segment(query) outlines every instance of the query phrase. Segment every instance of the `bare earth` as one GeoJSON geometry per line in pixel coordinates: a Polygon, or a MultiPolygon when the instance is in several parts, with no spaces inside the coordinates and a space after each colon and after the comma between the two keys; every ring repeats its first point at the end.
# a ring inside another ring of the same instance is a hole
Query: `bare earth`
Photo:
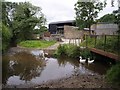
{"type": "Polygon", "coordinates": [[[120,87],[118,87],[109,83],[108,84],[105,80],[105,77],[102,75],[72,75],[72,76],[65,78],[64,78],[57,80],[50,81],[45,83],[38,86],[33,87],[35,88],[115,88],[120,89],[120,87]]]}

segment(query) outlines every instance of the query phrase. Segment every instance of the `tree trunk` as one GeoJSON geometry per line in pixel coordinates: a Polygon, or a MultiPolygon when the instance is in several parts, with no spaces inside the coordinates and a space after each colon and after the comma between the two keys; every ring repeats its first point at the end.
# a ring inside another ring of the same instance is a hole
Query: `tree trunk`
{"type": "Polygon", "coordinates": [[[11,39],[10,46],[13,47],[17,47],[17,39],[15,35],[13,35],[13,37],[11,39]]]}

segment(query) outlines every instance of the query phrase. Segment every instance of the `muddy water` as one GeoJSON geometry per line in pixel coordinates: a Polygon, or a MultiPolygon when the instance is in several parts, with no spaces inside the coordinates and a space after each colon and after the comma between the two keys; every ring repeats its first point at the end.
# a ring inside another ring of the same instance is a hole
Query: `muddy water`
{"type": "Polygon", "coordinates": [[[98,62],[95,62],[91,64],[81,64],[79,61],[79,59],[73,59],[64,57],[60,58],[56,59],[58,58],[43,57],[43,51],[41,50],[19,50],[19,52],[14,52],[13,50],[11,54],[9,51],[9,54],[4,55],[2,61],[3,65],[2,78],[3,79],[2,82],[4,87],[29,87],[40,84],[41,83],[51,80],[58,79],[65,77],[67,77],[74,74],[105,74],[107,69],[110,68],[106,65],[104,65],[98,62]]]}

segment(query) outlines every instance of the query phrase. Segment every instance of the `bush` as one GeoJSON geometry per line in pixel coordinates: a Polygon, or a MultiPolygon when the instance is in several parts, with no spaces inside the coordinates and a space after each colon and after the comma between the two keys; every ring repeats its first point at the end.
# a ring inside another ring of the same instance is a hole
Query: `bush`
{"type": "Polygon", "coordinates": [[[67,55],[68,57],[75,58],[79,57],[80,53],[79,47],[78,46],[63,44],[65,45],[60,45],[55,53],[55,56],[60,56],[67,55]]]}
{"type": "Polygon", "coordinates": [[[80,50],[78,46],[72,45],[68,45],[66,51],[66,53],[68,57],[75,58],[79,57],[80,53],[80,50]]]}
{"type": "Polygon", "coordinates": [[[68,46],[64,45],[59,45],[57,51],[55,53],[56,56],[61,56],[66,54],[66,47],[68,46]]]}
{"type": "Polygon", "coordinates": [[[120,63],[118,64],[117,64],[111,67],[111,69],[107,71],[106,77],[107,81],[111,82],[112,83],[116,83],[114,84],[120,85],[120,63]]]}
{"type": "Polygon", "coordinates": [[[2,51],[3,53],[8,49],[10,42],[10,38],[11,40],[12,35],[11,31],[4,25],[2,23],[2,51]]]}
{"type": "Polygon", "coordinates": [[[87,59],[88,58],[92,58],[92,56],[90,50],[86,48],[86,49],[81,50],[80,54],[82,57],[87,59]]]}

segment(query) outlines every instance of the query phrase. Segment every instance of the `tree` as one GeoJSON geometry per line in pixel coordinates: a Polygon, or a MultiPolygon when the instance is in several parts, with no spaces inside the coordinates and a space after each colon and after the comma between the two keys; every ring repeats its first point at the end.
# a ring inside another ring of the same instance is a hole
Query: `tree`
{"type": "MultiPolygon", "coordinates": [[[[120,33],[120,0],[117,0],[118,2],[118,10],[117,10],[113,12],[115,15],[116,21],[114,22],[118,24],[118,30],[119,28],[118,33],[119,35],[120,33]]],[[[114,2],[115,0],[111,0],[111,4],[113,8],[114,6],[114,2]]],[[[108,0],[104,0],[105,5],[107,1],[108,0]]]]}
{"type": "MultiPolygon", "coordinates": [[[[2,53],[3,53],[8,49],[11,37],[12,37],[12,33],[10,31],[8,27],[3,24],[2,25],[2,53]]],[[[0,30],[0,32],[1,32],[1,31],[0,30]]]]}
{"type": "Polygon", "coordinates": [[[12,20],[13,16],[13,12],[15,11],[15,6],[16,8],[17,3],[8,2],[2,1],[2,11],[1,9],[2,13],[1,11],[2,15],[2,23],[6,26],[10,28],[12,28],[12,24],[13,18],[12,20]]]}
{"type": "Polygon", "coordinates": [[[101,10],[102,10],[104,6],[102,2],[95,1],[91,2],[82,2],[78,1],[75,5],[76,17],[76,23],[79,28],[80,29],[84,29],[82,28],[88,27],[89,29],[90,34],[91,34],[91,30],[90,27],[94,22],[95,18],[97,18],[98,14],[100,11],[101,10]]]}
{"type": "Polygon", "coordinates": [[[105,15],[96,21],[99,22],[103,22],[114,23],[116,20],[116,18],[114,14],[107,14],[105,15]]]}
{"type": "Polygon", "coordinates": [[[17,36],[15,37],[20,38],[22,39],[20,40],[24,40],[31,39],[32,34],[33,32],[33,28],[34,30],[35,26],[40,25],[42,26],[44,22],[44,20],[45,20],[43,15],[41,11],[41,8],[39,7],[34,6],[31,4],[27,2],[23,3],[19,3],[19,4],[16,8],[16,12],[14,13],[14,17],[13,21],[14,19],[13,26],[14,24],[13,34],[14,32],[17,36]],[[39,14],[39,17],[36,15],[39,14]]]}
{"type": "Polygon", "coordinates": [[[49,30],[46,28],[48,27],[42,26],[40,28],[34,29],[34,34],[40,34],[40,35],[49,30]]]}
{"type": "Polygon", "coordinates": [[[2,17],[3,15],[2,23],[3,23],[10,28],[11,31],[12,29],[13,38],[12,36],[11,43],[14,45],[12,46],[16,46],[16,43],[19,41],[24,40],[31,39],[33,31],[36,26],[43,26],[45,24],[46,20],[43,13],[41,12],[41,8],[39,7],[33,6],[31,3],[27,2],[18,3],[6,2],[2,2],[2,17]]]}
{"type": "Polygon", "coordinates": [[[118,24],[118,34],[120,34],[120,15],[119,10],[117,10],[113,11],[113,12],[115,16],[115,23],[118,24]]]}

